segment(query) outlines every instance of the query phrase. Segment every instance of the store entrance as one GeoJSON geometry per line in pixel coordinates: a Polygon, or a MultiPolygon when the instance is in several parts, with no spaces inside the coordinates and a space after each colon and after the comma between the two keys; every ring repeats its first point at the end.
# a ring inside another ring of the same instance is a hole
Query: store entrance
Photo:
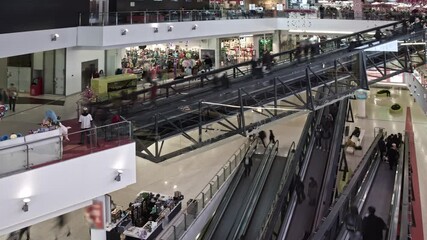
{"type": "Polygon", "coordinates": [[[98,59],[84,62],[81,63],[82,74],[81,75],[82,82],[81,83],[82,91],[86,89],[87,86],[91,87],[91,81],[93,74],[97,72],[98,70],[98,59]]]}

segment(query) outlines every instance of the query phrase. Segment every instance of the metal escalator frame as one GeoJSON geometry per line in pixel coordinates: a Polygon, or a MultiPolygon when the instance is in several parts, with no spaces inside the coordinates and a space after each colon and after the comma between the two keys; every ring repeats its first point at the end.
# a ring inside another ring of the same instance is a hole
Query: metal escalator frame
{"type": "MultiPolygon", "coordinates": [[[[187,210],[190,205],[196,205],[198,201],[197,200],[199,195],[201,195],[202,201],[202,208],[201,212],[203,212],[205,208],[205,199],[204,190],[209,188],[211,193],[210,199],[212,199],[223,186],[222,183],[220,186],[220,176],[222,172],[224,177],[222,181],[223,184],[229,178],[226,175],[226,168],[230,171],[228,176],[230,176],[238,169],[237,162],[241,162],[242,158],[249,153],[253,153],[260,140],[257,138],[253,140],[249,140],[243,143],[239,148],[230,158],[220,169],[215,176],[203,189],[195,198],[195,199],[187,204],[187,210]],[[212,194],[212,187],[216,179],[217,191],[212,194]],[[234,162],[234,166],[233,170],[231,170],[233,161],[234,162]],[[242,150],[244,153],[242,156],[242,150]]],[[[167,234],[173,228],[174,239],[176,239],[177,234],[176,231],[176,221],[180,221],[179,220],[181,216],[175,217],[174,223],[164,230],[161,238],[158,239],[166,239],[162,237],[167,234]]],[[[182,215],[185,222],[184,225],[186,230],[195,222],[200,215],[200,213],[195,217],[194,221],[187,226],[187,222],[185,220],[188,213],[184,212],[180,214],[182,215]]],[[[209,204],[210,202],[206,203],[209,204]]]]}
{"type": "Polygon", "coordinates": [[[264,235],[265,231],[271,222],[274,214],[274,210],[278,208],[277,207],[281,198],[282,191],[279,190],[284,188],[286,183],[290,176],[290,171],[293,160],[295,156],[295,142],[292,142],[291,146],[290,147],[286,156],[287,157],[287,161],[282,175],[280,184],[278,188],[279,191],[276,194],[274,199],[272,203],[272,206],[264,221],[264,224],[262,225],[258,235],[258,239],[265,239],[263,235],[264,235]]]}
{"type": "Polygon", "coordinates": [[[317,203],[316,212],[313,223],[312,227],[312,231],[317,227],[318,223],[320,223],[326,212],[329,208],[329,205],[332,204],[332,198],[336,179],[336,175],[338,171],[338,164],[340,159],[342,138],[345,126],[346,115],[349,102],[349,98],[345,98],[340,104],[337,116],[336,115],[334,131],[329,148],[330,150],[327,161],[328,161],[325,171],[323,182],[320,186],[320,193],[319,200],[317,203]],[[322,205],[328,204],[325,211],[322,205]],[[328,198],[328,194],[330,195],[328,198]]]}
{"type": "MultiPolygon", "coordinates": [[[[193,142],[194,144],[171,153],[167,153],[162,156],[157,152],[153,154],[140,153],[140,155],[151,160],[157,161],[161,161],[168,158],[181,154],[190,150],[204,146],[211,143],[239,133],[243,133],[242,129],[238,129],[236,130],[230,131],[216,137],[201,142],[201,134],[199,134],[199,140],[196,144],[194,140],[193,142]]],[[[327,98],[323,99],[320,107],[323,107],[323,105],[329,104],[333,101],[336,101],[337,97],[341,98],[347,96],[349,91],[352,91],[356,89],[349,89],[348,91],[342,92],[335,96],[328,96],[327,98]]],[[[175,116],[173,120],[178,121],[189,122],[196,122],[192,126],[180,128],[175,128],[181,133],[195,128],[197,122],[196,118],[191,118],[184,121],[182,119],[182,117],[177,117],[175,116]]],[[[154,144],[158,145],[158,141],[163,140],[168,137],[176,135],[177,133],[175,130],[174,132],[163,135],[162,136],[154,134],[155,138],[154,144]]],[[[349,54],[352,55],[360,55],[359,61],[363,62],[364,57],[366,53],[363,53],[363,50],[358,50],[345,54],[343,53],[341,57],[346,56],[349,54]]],[[[399,72],[404,71],[404,69],[400,69],[386,76],[387,77],[399,74],[399,72]]],[[[361,80],[359,87],[363,88],[367,88],[367,83],[361,80]]],[[[313,108],[313,103],[312,98],[309,98],[307,102],[309,107],[313,108]]],[[[306,94],[310,95],[312,90],[316,88],[312,89],[309,86],[306,90],[306,94]]],[[[268,119],[263,122],[271,121],[280,117],[281,116],[271,116],[272,119],[268,119]]],[[[199,123],[199,129],[203,124],[207,124],[209,122],[204,121],[199,123]]],[[[378,80],[385,78],[385,77],[381,77],[376,80],[370,82],[372,83],[378,80]]],[[[397,38],[407,37],[406,35],[404,36],[397,36],[397,38]]],[[[270,91],[272,91],[273,87],[270,85],[270,91]]],[[[196,116],[199,113],[193,112],[196,116]]],[[[273,100],[277,103],[277,98],[273,100]]],[[[364,65],[365,64],[361,65],[361,70],[364,65]]],[[[145,124],[146,127],[151,127],[145,124]]],[[[417,36],[421,38],[421,35],[417,36]]],[[[297,80],[301,82],[301,79],[297,80]]],[[[267,91],[264,88],[263,91],[267,91]]],[[[156,149],[160,149],[157,146],[156,149]]],[[[366,74],[366,70],[365,72],[364,77],[366,74]]],[[[383,53],[379,55],[384,55],[383,53]]],[[[386,58],[389,60],[391,58],[386,58]]],[[[250,94],[255,94],[254,92],[250,94]]],[[[366,56],[370,56],[369,54],[366,56]]],[[[315,75],[312,77],[316,77],[315,75]]],[[[199,115],[199,119],[201,119],[199,115]]],[[[316,61],[312,62],[315,63],[316,61]]],[[[310,83],[310,81],[307,82],[310,83]]]]}
{"type": "MultiPolygon", "coordinates": [[[[273,234],[275,226],[278,222],[273,219],[278,219],[282,211],[282,207],[286,204],[286,200],[289,196],[289,191],[293,180],[296,173],[296,171],[301,172],[304,168],[306,169],[305,159],[311,155],[312,149],[314,145],[313,136],[316,123],[321,120],[317,118],[316,121],[312,121],[315,119],[315,112],[311,112],[307,118],[305,125],[297,146],[291,159],[288,159],[289,163],[287,167],[288,176],[285,181],[281,184],[281,188],[278,192],[279,199],[277,199],[274,208],[270,214],[268,219],[265,223],[260,234],[260,239],[270,239],[273,234]]],[[[292,199],[292,193],[290,196],[292,199]]],[[[320,111],[324,110],[317,110],[320,111]]],[[[282,225],[284,224],[280,223],[282,225]]]]}
{"type": "MultiPolygon", "coordinates": [[[[241,163],[237,172],[232,181],[234,181],[230,185],[223,197],[220,204],[221,206],[222,201],[225,201],[225,205],[220,210],[216,209],[215,213],[211,218],[205,229],[200,236],[199,239],[212,239],[212,235],[217,231],[217,228],[225,212],[228,208],[228,206],[239,184],[242,179],[244,169],[243,168],[241,163]],[[210,227],[214,219],[215,221],[213,227],[210,227]],[[216,218],[216,216],[220,216],[216,218]],[[208,234],[208,236],[205,235],[208,234]]],[[[274,150],[270,147],[271,143],[269,143],[265,149],[263,155],[264,155],[261,161],[262,166],[259,166],[255,175],[255,179],[260,173],[261,167],[267,163],[267,159],[271,155],[266,153],[269,150],[274,150]]]]}
{"type": "MultiPolygon", "coordinates": [[[[309,146],[307,148],[307,154],[300,161],[301,167],[298,172],[298,176],[304,180],[306,174],[311,157],[313,150],[315,141],[315,134],[314,136],[315,127],[320,124],[324,112],[324,108],[316,110],[316,121],[312,121],[309,125],[313,133],[309,136],[310,140],[308,142],[309,146]]],[[[290,194],[291,199],[288,207],[285,214],[285,218],[284,222],[280,228],[280,232],[278,238],[279,239],[285,239],[289,229],[296,206],[297,199],[296,194],[293,190],[290,194]]],[[[298,157],[298,150],[300,146],[301,142],[298,143],[296,156],[298,157]]],[[[327,93],[319,92],[319,95],[327,93]]],[[[315,97],[320,98],[320,95],[315,97]]],[[[287,180],[290,181],[292,180],[287,180]]]]}
{"type": "Polygon", "coordinates": [[[363,187],[366,180],[366,173],[370,170],[372,170],[372,166],[377,162],[378,148],[378,142],[381,136],[380,133],[373,141],[355,172],[350,180],[349,184],[344,188],[343,192],[340,197],[336,200],[329,213],[324,220],[320,225],[316,232],[310,236],[309,240],[314,240],[335,239],[336,235],[338,234],[344,218],[348,207],[353,203],[354,197],[358,195],[361,191],[361,187],[363,187]]]}
{"type": "MultiPolygon", "coordinates": [[[[403,166],[403,170],[402,193],[402,197],[400,217],[399,219],[400,223],[398,227],[400,233],[399,240],[405,240],[409,239],[412,222],[408,220],[410,215],[411,210],[408,209],[411,207],[409,192],[410,184],[410,179],[409,160],[410,162],[409,139],[408,132],[406,132],[404,142],[405,146],[403,166]]],[[[393,236],[395,235],[390,235],[393,236]]]]}
{"type": "Polygon", "coordinates": [[[272,151],[269,153],[269,157],[267,159],[267,163],[265,164],[261,174],[256,181],[256,182],[249,195],[249,202],[246,207],[242,217],[238,223],[238,228],[234,233],[232,239],[239,239],[243,236],[246,231],[252,217],[262,191],[269,174],[274,161],[277,155],[279,146],[279,140],[276,140],[272,147],[272,151]]]}

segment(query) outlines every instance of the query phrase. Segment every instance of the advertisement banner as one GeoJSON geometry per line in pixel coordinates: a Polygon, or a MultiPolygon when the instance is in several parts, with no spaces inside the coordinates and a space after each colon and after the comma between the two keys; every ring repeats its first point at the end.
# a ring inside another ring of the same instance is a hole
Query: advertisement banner
{"type": "Polygon", "coordinates": [[[85,214],[85,218],[92,229],[103,229],[104,227],[104,220],[103,213],[104,209],[103,206],[103,202],[99,201],[93,201],[92,205],[88,206],[86,209],[85,214]]]}

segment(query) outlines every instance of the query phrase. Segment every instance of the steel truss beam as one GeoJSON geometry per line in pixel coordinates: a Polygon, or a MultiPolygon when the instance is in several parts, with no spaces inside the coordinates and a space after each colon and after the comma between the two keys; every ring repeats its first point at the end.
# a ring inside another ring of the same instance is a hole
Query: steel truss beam
{"type": "MultiPolygon", "coordinates": [[[[209,144],[237,134],[246,135],[246,130],[282,117],[288,116],[295,110],[301,110],[314,111],[352,94],[356,89],[369,89],[369,85],[408,70],[410,66],[415,67],[425,61],[421,54],[411,55],[407,46],[399,46],[399,53],[391,53],[365,52],[361,50],[347,53],[335,59],[318,61],[315,59],[304,67],[300,65],[298,71],[305,73],[301,76],[290,78],[286,76],[286,72],[293,71],[285,68],[282,76],[266,76],[261,81],[270,83],[257,85],[256,90],[249,90],[245,87],[227,92],[216,98],[215,104],[209,104],[204,101],[197,103],[187,103],[189,110],[180,115],[167,117],[159,113],[154,118],[154,123],[148,124],[142,130],[148,132],[143,134],[147,139],[153,139],[156,151],[152,153],[147,149],[151,143],[147,141],[136,141],[144,152],[137,154],[143,157],[157,162],[209,144]],[[177,134],[180,134],[190,140],[191,145],[174,152],[161,155],[162,147],[167,138],[177,134]],[[245,113],[249,107],[262,107],[266,113],[261,113],[254,109],[256,114],[260,114],[265,118],[247,125],[245,113]],[[368,82],[367,68],[380,74],[368,82]],[[205,136],[212,129],[219,130],[220,134],[212,138],[205,136]],[[316,99],[314,99],[319,88],[328,89],[316,99]],[[194,131],[190,136],[189,132],[199,127],[198,136],[194,139],[194,131]],[[292,101],[286,98],[291,96],[295,97],[296,101],[292,101]],[[291,109],[283,109],[286,105],[290,105],[291,109]],[[215,123],[222,128],[213,127],[215,123]],[[285,105],[277,104],[280,102],[285,103],[285,105]],[[306,94],[304,98],[301,94],[306,94]]],[[[251,82],[252,86],[259,82],[251,82]]],[[[218,93],[214,90],[213,95],[218,93]]]]}

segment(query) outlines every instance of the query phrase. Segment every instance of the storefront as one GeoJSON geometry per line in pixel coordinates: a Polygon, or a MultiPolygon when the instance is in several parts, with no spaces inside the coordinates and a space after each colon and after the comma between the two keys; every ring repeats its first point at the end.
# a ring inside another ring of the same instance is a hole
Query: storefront
{"type": "Polygon", "coordinates": [[[254,58],[259,58],[264,51],[273,51],[273,34],[269,33],[270,34],[256,35],[244,35],[237,37],[226,38],[220,39],[221,50],[220,59],[221,66],[225,66],[237,64],[243,62],[252,60],[254,58]]]}
{"type": "Polygon", "coordinates": [[[205,63],[206,58],[210,58],[212,62],[211,68],[215,67],[215,46],[212,40],[194,40],[192,41],[182,41],[151,45],[126,48],[126,54],[122,59],[121,64],[122,70],[131,73],[143,73],[145,76],[151,72],[151,78],[157,78],[153,72],[155,72],[163,79],[168,79],[189,75],[196,74],[206,68],[205,63]]]}
{"type": "Polygon", "coordinates": [[[172,220],[181,210],[183,197],[179,192],[175,192],[175,196],[169,196],[162,194],[141,191],[137,196],[135,200],[131,203],[127,209],[122,209],[114,204],[111,204],[111,216],[106,217],[110,220],[106,227],[107,233],[107,240],[119,240],[123,239],[132,240],[137,240],[142,239],[147,240],[156,239],[156,238],[164,228],[164,226],[172,220]]]}

